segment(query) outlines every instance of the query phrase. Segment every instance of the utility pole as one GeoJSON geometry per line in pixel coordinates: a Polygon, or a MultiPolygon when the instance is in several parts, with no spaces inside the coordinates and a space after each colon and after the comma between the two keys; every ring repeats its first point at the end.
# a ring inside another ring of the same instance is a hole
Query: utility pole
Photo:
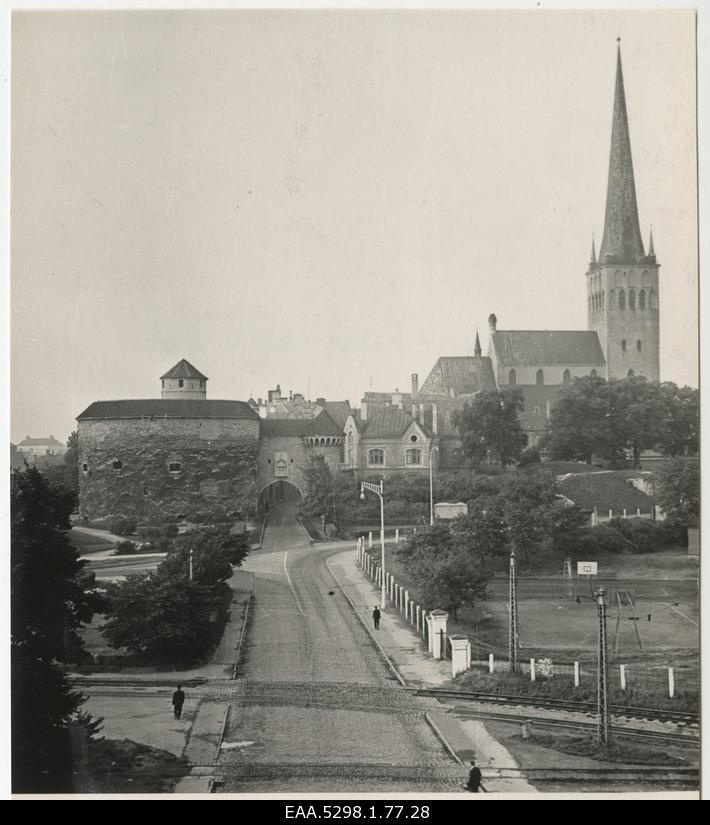
{"type": "Polygon", "coordinates": [[[515,552],[511,551],[510,558],[509,581],[509,669],[511,673],[518,671],[518,626],[517,603],[516,562],[515,552]]]}
{"type": "Polygon", "coordinates": [[[193,581],[193,550],[194,549],[190,548],[189,553],[189,581],[193,581]]]}
{"type": "Polygon", "coordinates": [[[607,748],[611,740],[611,731],[608,707],[607,645],[605,589],[603,587],[596,591],[596,595],[598,606],[598,742],[603,749],[607,748]]]}

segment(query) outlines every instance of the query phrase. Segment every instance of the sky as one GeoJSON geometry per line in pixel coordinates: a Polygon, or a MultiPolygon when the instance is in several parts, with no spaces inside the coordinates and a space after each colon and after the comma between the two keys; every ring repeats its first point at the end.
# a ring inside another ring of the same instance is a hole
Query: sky
{"type": "Polygon", "coordinates": [[[413,371],[423,381],[439,355],[471,355],[477,327],[486,346],[487,316],[495,311],[500,329],[586,329],[586,273],[593,233],[599,249],[603,227],[617,43],[620,34],[640,222],[646,243],[651,224],[660,269],[661,379],[698,386],[695,15],[680,11],[481,12],[471,11],[31,12],[15,13],[12,28],[11,190],[11,440],[52,434],[65,441],[78,414],[96,399],[159,397],[159,377],[183,356],[209,377],[207,397],[246,399],[275,387],[357,404],[365,390],[407,390],[413,371]]]}

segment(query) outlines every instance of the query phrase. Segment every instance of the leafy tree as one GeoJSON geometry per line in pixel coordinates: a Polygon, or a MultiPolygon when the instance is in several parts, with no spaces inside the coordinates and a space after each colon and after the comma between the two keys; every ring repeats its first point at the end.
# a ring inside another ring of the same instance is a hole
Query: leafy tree
{"type": "Polygon", "coordinates": [[[71,490],[78,494],[79,490],[79,476],[78,463],[79,459],[78,450],[78,431],[73,431],[69,436],[66,444],[67,448],[63,460],[63,483],[66,488],[71,490]]]}
{"type": "Polygon", "coordinates": [[[476,464],[480,464],[490,455],[504,467],[517,460],[527,443],[527,436],[523,433],[519,420],[519,414],[524,407],[522,392],[517,389],[507,389],[502,391],[483,391],[478,393],[470,403],[454,413],[453,422],[461,435],[464,453],[476,464]]]}
{"type": "Polygon", "coordinates": [[[212,528],[199,531],[174,539],[167,558],[159,566],[157,572],[162,577],[175,577],[183,579],[189,577],[189,557],[192,550],[193,562],[193,581],[207,585],[212,585],[227,581],[231,578],[234,567],[240,567],[250,550],[247,534],[235,535],[212,528]]]}
{"type": "Polygon", "coordinates": [[[668,456],[693,455],[697,454],[699,449],[700,399],[698,390],[686,386],[681,388],[671,382],[664,382],[661,387],[666,407],[666,421],[657,446],[663,454],[668,456]]]}
{"type": "Polygon", "coordinates": [[[581,460],[591,464],[593,454],[606,455],[610,452],[611,444],[607,417],[609,407],[608,384],[603,378],[594,376],[577,377],[568,385],[562,388],[559,397],[551,409],[549,433],[544,441],[552,459],[573,460],[581,460]]]}
{"type": "Polygon", "coordinates": [[[557,493],[556,480],[550,472],[544,469],[539,469],[532,471],[514,473],[505,478],[498,495],[498,502],[509,537],[511,547],[522,562],[527,562],[539,551],[545,541],[550,535],[550,516],[554,509],[557,493]]]}
{"type": "Polygon", "coordinates": [[[304,515],[314,517],[321,517],[332,508],[333,482],[333,477],[323,455],[317,454],[312,456],[303,472],[305,484],[305,494],[303,503],[301,508],[304,515]]]}
{"type": "Polygon", "coordinates": [[[79,710],[86,697],[73,691],[56,663],[82,648],[77,631],[102,607],[101,598],[83,589],[80,580],[85,570],[66,534],[74,497],[71,491],[50,485],[36,467],[30,467],[22,471],[16,470],[11,475],[11,583],[12,745],[13,789],[17,792],[57,792],[71,790],[71,733],[74,725],[81,725],[90,737],[101,724],[79,710]]]}
{"type": "Polygon", "coordinates": [[[662,438],[665,430],[667,408],[666,399],[658,382],[648,382],[644,377],[636,376],[620,380],[611,380],[608,384],[610,403],[607,418],[612,450],[611,457],[621,450],[628,449],[632,451],[634,467],[640,467],[640,457],[642,450],[654,448],[662,438]]]}
{"type": "Polygon", "coordinates": [[[460,517],[452,521],[451,528],[453,535],[458,542],[478,558],[483,568],[487,567],[491,561],[505,557],[508,552],[508,533],[503,520],[503,512],[500,501],[495,497],[483,497],[471,503],[468,515],[460,517]]]}
{"type": "Polygon", "coordinates": [[[654,486],[656,501],[671,522],[685,523],[698,521],[700,502],[699,496],[700,478],[700,465],[697,459],[679,457],[669,461],[662,467],[654,473],[654,486]]]}
{"type": "Polygon", "coordinates": [[[458,609],[465,605],[470,607],[488,596],[487,586],[488,576],[478,554],[467,545],[463,533],[458,532],[446,523],[437,522],[419,531],[410,538],[399,553],[407,570],[421,591],[423,600],[430,609],[437,607],[447,609],[456,619],[458,609]]]}
{"type": "Polygon", "coordinates": [[[472,471],[448,473],[435,479],[435,492],[438,500],[450,502],[464,502],[468,503],[495,495],[498,491],[499,484],[488,477],[472,471]]]}

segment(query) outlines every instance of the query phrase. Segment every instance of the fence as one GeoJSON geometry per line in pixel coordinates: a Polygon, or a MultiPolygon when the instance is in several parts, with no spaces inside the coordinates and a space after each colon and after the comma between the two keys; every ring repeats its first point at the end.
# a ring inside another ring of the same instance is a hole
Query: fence
{"type": "Polygon", "coordinates": [[[664,517],[657,506],[654,506],[652,510],[648,512],[642,512],[640,508],[632,509],[623,508],[618,510],[609,509],[600,511],[596,506],[590,515],[590,526],[595,527],[602,523],[606,523],[616,518],[629,519],[643,519],[655,521],[662,521],[664,517]]]}
{"type": "MultiPolygon", "coordinates": [[[[447,635],[446,628],[448,614],[441,610],[428,611],[410,597],[409,592],[389,573],[385,573],[385,592],[390,605],[399,612],[406,623],[415,627],[429,653],[435,658],[452,661],[452,675],[457,675],[465,670],[476,669],[494,673],[509,673],[509,663],[506,658],[498,660],[494,652],[490,652],[487,659],[471,660],[472,647],[480,653],[482,648],[475,640],[463,635],[447,635]]],[[[698,671],[690,667],[649,666],[637,663],[609,662],[609,688],[622,690],[641,690],[666,695],[672,698],[685,694],[695,694],[699,692],[700,676],[698,671]]],[[[596,662],[555,662],[545,656],[522,661],[518,665],[519,671],[529,675],[530,679],[562,677],[572,680],[576,688],[583,683],[593,683],[597,675],[596,662]]],[[[381,563],[366,549],[366,540],[362,537],[357,543],[357,559],[364,573],[378,586],[382,584],[381,563]]]]}

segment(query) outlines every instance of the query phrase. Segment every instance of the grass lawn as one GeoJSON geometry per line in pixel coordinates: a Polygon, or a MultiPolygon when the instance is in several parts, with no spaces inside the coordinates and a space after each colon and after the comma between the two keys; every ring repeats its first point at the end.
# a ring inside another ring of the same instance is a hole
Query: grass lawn
{"type": "Polygon", "coordinates": [[[114,542],[98,536],[88,534],[72,529],[68,534],[71,545],[76,548],[77,552],[81,555],[96,552],[109,550],[115,546],[114,542]]]}

